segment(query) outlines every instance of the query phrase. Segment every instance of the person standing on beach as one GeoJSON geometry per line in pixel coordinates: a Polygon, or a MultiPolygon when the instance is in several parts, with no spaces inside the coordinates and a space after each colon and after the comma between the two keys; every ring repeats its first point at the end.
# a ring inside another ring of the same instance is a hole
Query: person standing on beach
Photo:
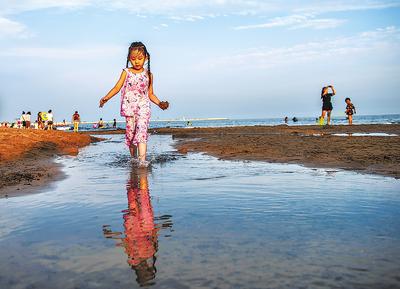
{"type": "Polygon", "coordinates": [[[21,115],[20,120],[22,124],[22,128],[26,129],[24,128],[26,128],[26,114],[24,110],[21,115]]]}
{"type": "Polygon", "coordinates": [[[346,105],[347,104],[345,112],[346,113],[349,125],[352,125],[353,114],[356,114],[356,109],[354,105],[352,104],[351,99],[347,97],[345,100],[346,105]]]}
{"type": "Polygon", "coordinates": [[[113,128],[116,128],[117,125],[116,120],[114,117],[113,122],[113,128]]]}
{"type": "Polygon", "coordinates": [[[146,160],[149,121],[151,113],[150,102],[152,102],[164,110],[168,108],[169,102],[159,100],[153,91],[153,76],[150,70],[150,55],[145,45],[141,42],[133,42],[128,49],[128,54],[126,62],[126,67],[122,72],[118,81],[114,87],[100,100],[100,109],[104,104],[121,90],[121,104],[120,115],[126,118],[126,133],[125,142],[129,149],[131,156],[134,161],[138,161],[139,167],[145,167],[149,164],[146,160]],[[147,69],[144,68],[144,65],[147,60],[147,69]],[[129,62],[131,65],[129,68],[129,62]]]}
{"type": "Polygon", "coordinates": [[[54,121],[53,119],[54,117],[51,109],[50,109],[47,114],[47,123],[48,127],[47,125],[48,130],[53,130],[53,121],[54,121]]]}
{"type": "Polygon", "coordinates": [[[74,132],[78,132],[79,128],[80,119],[80,115],[79,115],[78,111],[75,111],[75,112],[72,117],[73,126],[74,128],[74,132]]]}
{"type": "Polygon", "coordinates": [[[333,108],[331,100],[332,96],[333,96],[337,93],[336,92],[335,88],[331,85],[328,86],[324,87],[323,86],[321,93],[321,98],[323,103],[322,108],[322,113],[320,118],[320,122],[321,126],[324,122],[325,116],[327,113],[327,125],[330,125],[331,113],[331,112],[333,108]],[[330,88],[332,92],[330,94],[329,92],[329,88],[330,88]]]}
{"type": "Polygon", "coordinates": [[[25,118],[26,128],[29,129],[31,125],[31,113],[32,112],[28,111],[25,116],[25,118]]]}
{"type": "Polygon", "coordinates": [[[42,112],[38,112],[37,117],[38,130],[39,129],[43,129],[44,127],[43,119],[42,114],[42,112]]]}

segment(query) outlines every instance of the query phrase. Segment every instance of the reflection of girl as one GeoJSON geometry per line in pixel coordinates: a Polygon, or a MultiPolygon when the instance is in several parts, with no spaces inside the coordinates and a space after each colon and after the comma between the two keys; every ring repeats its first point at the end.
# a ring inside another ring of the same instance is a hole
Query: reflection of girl
{"type": "Polygon", "coordinates": [[[148,188],[147,174],[146,170],[138,172],[133,172],[130,181],[127,186],[127,193],[129,210],[124,215],[125,241],[124,239],[125,251],[128,256],[128,262],[135,271],[137,276],[137,280],[140,285],[144,285],[148,282],[155,278],[156,269],[155,268],[155,254],[157,250],[157,237],[154,222],[154,216],[148,188]]]}
{"type": "Polygon", "coordinates": [[[137,277],[136,281],[142,286],[147,285],[155,278],[156,271],[155,264],[156,259],[155,254],[158,248],[157,231],[154,224],[154,216],[149,193],[147,175],[147,169],[144,168],[139,171],[132,171],[130,180],[127,185],[128,208],[123,216],[124,222],[124,228],[125,238],[115,237],[123,234],[118,232],[113,232],[105,228],[103,230],[106,237],[118,239],[122,242],[116,246],[123,246],[128,257],[127,262],[135,272],[137,277]]]}

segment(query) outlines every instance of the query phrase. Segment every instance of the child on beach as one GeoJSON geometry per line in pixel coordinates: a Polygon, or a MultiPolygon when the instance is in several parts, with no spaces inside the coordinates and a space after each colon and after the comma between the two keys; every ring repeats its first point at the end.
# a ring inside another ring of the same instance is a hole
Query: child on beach
{"type": "Polygon", "coordinates": [[[47,120],[48,130],[53,130],[54,117],[52,111],[53,110],[49,110],[47,114],[47,120]]]}
{"type": "Polygon", "coordinates": [[[38,112],[37,116],[38,128],[40,129],[44,129],[44,120],[43,115],[46,113],[42,112],[38,112]]]}
{"type": "Polygon", "coordinates": [[[323,102],[322,111],[320,119],[320,124],[323,125],[325,117],[326,113],[327,115],[327,125],[330,125],[331,112],[333,108],[331,100],[332,96],[333,96],[337,93],[336,92],[335,88],[331,85],[328,86],[324,87],[323,86],[321,93],[321,98],[323,102]],[[329,88],[331,88],[332,92],[330,94],[329,92],[329,88]]]}
{"type": "Polygon", "coordinates": [[[131,156],[134,160],[139,162],[139,167],[145,167],[149,164],[146,160],[146,156],[148,133],[148,129],[151,112],[150,107],[150,101],[157,105],[163,110],[167,109],[169,105],[168,102],[159,100],[153,91],[153,76],[150,70],[150,55],[145,45],[141,42],[133,42],[130,46],[128,52],[126,67],[122,72],[118,81],[114,87],[100,100],[100,108],[121,90],[121,104],[120,115],[126,118],[126,131],[125,140],[126,144],[129,148],[131,156]],[[147,60],[147,69],[144,68],[144,65],[147,60]],[[129,68],[129,62],[131,65],[129,68]]]}
{"type": "Polygon", "coordinates": [[[352,125],[352,122],[353,114],[356,114],[356,110],[354,105],[351,103],[351,99],[347,97],[345,100],[346,105],[347,104],[345,112],[346,113],[349,124],[350,125],[352,125]]]}
{"type": "Polygon", "coordinates": [[[20,120],[22,123],[22,128],[24,128],[25,130],[26,126],[26,114],[24,110],[21,115],[20,120]]]}
{"type": "Polygon", "coordinates": [[[31,125],[31,113],[32,112],[28,111],[25,116],[26,126],[27,129],[29,129],[31,125]]]}

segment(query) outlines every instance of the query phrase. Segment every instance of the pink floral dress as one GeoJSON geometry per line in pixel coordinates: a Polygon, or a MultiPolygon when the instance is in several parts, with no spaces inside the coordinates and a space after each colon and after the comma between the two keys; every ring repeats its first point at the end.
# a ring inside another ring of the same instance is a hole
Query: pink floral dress
{"type": "Polygon", "coordinates": [[[147,70],[144,70],[140,73],[132,73],[127,67],[125,70],[127,74],[124,84],[121,91],[121,105],[120,114],[126,118],[126,134],[125,141],[127,146],[131,147],[132,145],[136,146],[140,143],[146,143],[148,138],[148,127],[151,114],[150,105],[150,100],[148,95],[149,89],[149,76],[147,70]]]}

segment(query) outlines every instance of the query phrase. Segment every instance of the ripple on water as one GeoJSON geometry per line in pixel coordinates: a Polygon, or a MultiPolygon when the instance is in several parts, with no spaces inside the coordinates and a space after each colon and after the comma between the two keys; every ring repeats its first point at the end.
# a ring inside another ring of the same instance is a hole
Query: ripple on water
{"type": "Polygon", "coordinates": [[[400,248],[400,180],[339,170],[311,169],[293,165],[270,164],[259,162],[222,161],[202,154],[188,154],[183,157],[172,150],[170,136],[151,136],[149,147],[152,168],[139,170],[130,165],[130,157],[123,143],[123,136],[109,136],[110,140],[82,149],[77,157],[58,158],[68,177],[40,194],[0,200],[0,259],[8,261],[0,263],[0,288],[59,288],[61,283],[63,288],[137,288],[144,286],[162,288],[399,288],[400,248]]]}

